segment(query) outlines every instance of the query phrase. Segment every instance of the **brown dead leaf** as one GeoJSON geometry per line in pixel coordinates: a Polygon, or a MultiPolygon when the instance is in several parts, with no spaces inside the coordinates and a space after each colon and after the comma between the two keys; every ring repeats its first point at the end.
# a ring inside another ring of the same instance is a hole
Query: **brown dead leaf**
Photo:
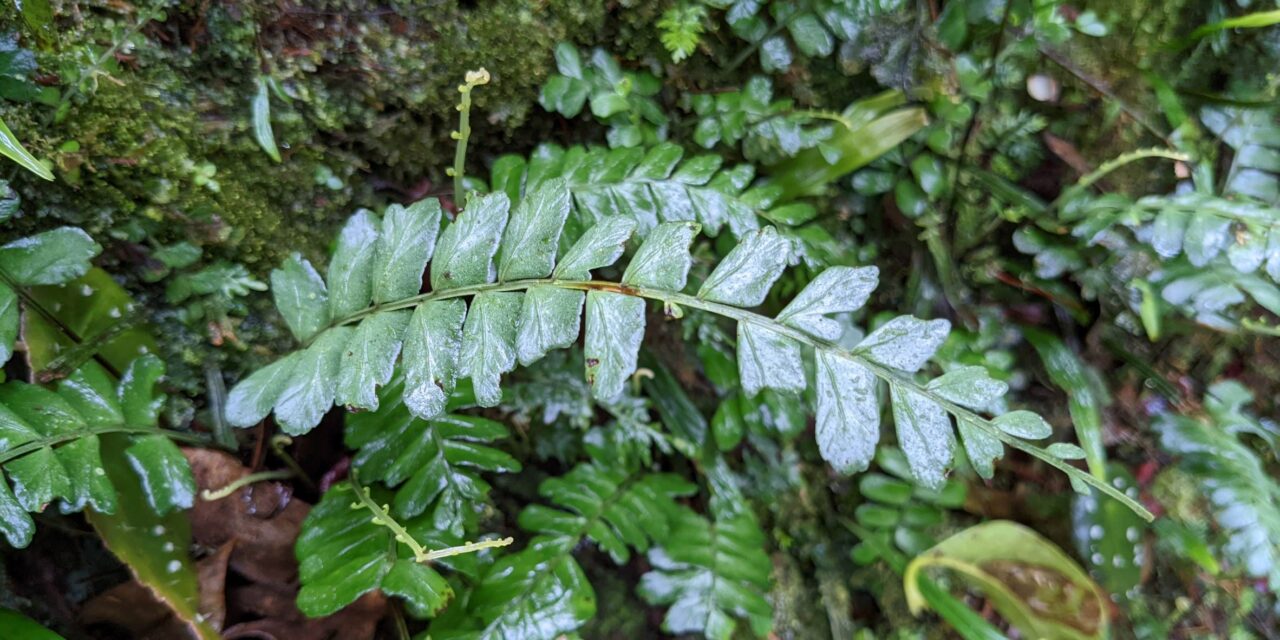
{"type": "MultiPolygon", "coordinates": [[[[308,619],[296,608],[297,564],[292,548],[311,505],[293,497],[289,486],[276,482],[261,482],[238,489],[228,497],[213,501],[198,500],[191,512],[193,538],[197,545],[217,549],[201,566],[201,610],[223,630],[224,638],[249,638],[269,640],[370,640],[388,607],[387,598],[378,592],[368,594],[330,617],[308,619]]],[[[200,490],[217,490],[249,474],[249,469],[225,452],[201,449],[184,449],[200,490]]]]}
{"type": "Polygon", "coordinates": [[[197,568],[199,591],[199,610],[206,622],[216,630],[221,631],[225,625],[226,611],[225,591],[229,559],[237,542],[233,539],[220,547],[212,554],[198,561],[197,568]]]}
{"type": "Polygon", "coordinates": [[[156,597],[151,590],[135,579],[116,586],[94,597],[84,604],[79,614],[80,622],[87,627],[106,627],[128,632],[128,637],[140,640],[184,640],[192,637],[189,625],[175,616],[170,608],[156,597]]]}
{"type": "MultiPolygon", "coordinates": [[[[197,500],[191,514],[193,537],[196,544],[209,547],[220,547],[233,540],[238,540],[230,558],[230,568],[254,582],[289,586],[296,581],[296,562],[293,552],[293,546],[310,506],[300,500],[293,499],[289,487],[277,482],[261,482],[241,488],[226,498],[214,501],[197,500]]],[[[191,464],[199,489],[217,490],[250,473],[236,458],[224,452],[204,449],[185,449],[184,453],[191,464]]]]}

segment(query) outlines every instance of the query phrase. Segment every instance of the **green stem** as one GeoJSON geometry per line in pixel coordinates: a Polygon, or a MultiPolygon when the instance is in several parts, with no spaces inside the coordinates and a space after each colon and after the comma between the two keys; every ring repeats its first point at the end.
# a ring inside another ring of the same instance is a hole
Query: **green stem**
{"type": "Polygon", "coordinates": [[[490,81],[490,74],[483,67],[475,71],[471,71],[466,74],[464,84],[457,86],[461,96],[461,102],[456,108],[460,112],[459,129],[451,134],[452,138],[457,141],[453,168],[448,173],[453,177],[454,189],[454,202],[460,207],[464,206],[465,200],[463,181],[465,174],[465,164],[466,150],[471,131],[470,123],[471,95],[474,87],[486,84],[490,81]]]}
{"type": "Polygon", "coordinates": [[[173,439],[203,445],[209,444],[208,439],[199,435],[161,429],[154,427],[147,427],[120,425],[101,427],[90,427],[85,429],[62,433],[26,442],[13,448],[0,453],[0,467],[13,460],[44,447],[51,447],[90,436],[117,433],[131,434],[160,435],[173,439]]]}
{"type": "Polygon", "coordinates": [[[1158,148],[1151,148],[1147,149],[1141,149],[1126,153],[1106,162],[1090,173],[1080,178],[1074,186],[1075,189],[1085,189],[1110,173],[1124,166],[1139,160],[1150,158],[1162,158],[1174,161],[1188,162],[1191,158],[1188,154],[1170,149],[1158,148]]]}
{"type": "Polygon", "coordinates": [[[357,496],[358,502],[351,505],[356,509],[363,508],[372,512],[372,521],[379,526],[385,526],[392,532],[394,541],[404,544],[411,549],[415,562],[425,564],[441,558],[475,552],[490,548],[506,547],[514,542],[513,538],[509,537],[501,539],[483,540],[437,550],[428,550],[411,535],[390,513],[388,505],[379,505],[372,499],[369,489],[360,484],[356,470],[353,468],[349,476],[350,482],[357,496]]]}
{"type": "Polygon", "coordinates": [[[293,476],[293,471],[283,470],[275,470],[252,473],[239,478],[221,488],[214,490],[205,489],[201,494],[202,501],[215,501],[230,496],[240,488],[263,481],[288,479],[293,476]]]}
{"type": "Polygon", "coordinates": [[[996,439],[1038,458],[1121,502],[1148,521],[1154,520],[1154,516],[1139,503],[1110,485],[1055,457],[1042,448],[1005,433],[986,418],[939,396],[916,381],[908,374],[885,367],[863,356],[855,349],[851,351],[835,343],[813,337],[809,334],[757,313],[728,305],[709,301],[687,294],[604,281],[561,280],[545,278],[481,284],[431,292],[409,298],[373,306],[335,322],[330,326],[339,326],[358,322],[375,313],[414,308],[427,302],[471,296],[483,293],[522,291],[538,285],[585,291],[602,291],[655,300],[668,304],[705,311],[737,321],[756,325],[814,348],[853,360],[887,383],[907,388],[938,403],[958,419],[964,419],[996,439]]]}

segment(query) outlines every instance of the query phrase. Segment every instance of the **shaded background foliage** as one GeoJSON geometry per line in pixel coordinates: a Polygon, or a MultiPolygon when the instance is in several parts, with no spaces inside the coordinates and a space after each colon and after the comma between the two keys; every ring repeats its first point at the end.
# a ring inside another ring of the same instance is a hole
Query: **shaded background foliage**
{"type": "MultiPolygon", "coordinates": [[[[1003,1],[796,3],[810,8],[853,7],[850,30],[790,28],[791,3],[546,1],[440,2],[265,2],[49,3],[53,21],[32,19],[14,2],[0,10],[0,117],[35,156],[52,161],[57,180],[47,183],[6,163],[0,169],[5,241],[64,224],[80,226],[106,247],[96,261],[134,297],[167,365],[168,425],[207,431],[217,424],[215,390],[289,350],[291,340],[262,290],[271,269],[293,250],[323,265],[333,233],[353,210],[437,196],[451,208],[456,88],[464,70],[485,67],[493,80],[475,93],[467,176],[489,176],[505,153],[527,158],[541,144],[602,144],[621,127],[636,126],[646,146],[664,138],[781,176],[793,139],[821,122],[788,123],[796,110],[834,111],[888,88],[927,109],[931,125],[851,177],[841,176],[814,198],[820,223],[796,222],[815,263],[880,265],[883,284],[868,308],[955,319],[958,328],[935,359],[940,370],[982,364],[1066,435],[1111,460],[1112,474],[1165,516],[1151,529],[1104,505],[1073,498],[1065,477],[1017,453],[1000,462],[992,482],[961,472],[940,495],[914,489],[899,457],[884,453],[866,476],[838,477],[816,456],[807,418],[770,393],[748,400],[732,393],[732,335],[705,318],[649,325],[653,379],[617,406],[598,407],[580,380],[581,356],[557,356],[516,374],[493,418],[507,422],[512,436],[499,444],[524,470],[490,477],[493,500],[468,516],[508,532],[543,478],[563,477],[592,455],[588,427],[606,424],[649,452],[653,417],[747,445],[724,447],[736,489],[761,520],[772,567],[773,627],[779,637],[919,636],[943,633],[938,622],[910,617],[893,557],[908,559],[966,525],[997,518],[1026,522],[1075,555],[1116,601],[1118,634],[1139,637],[1268,636],[1275,629],[1275,569],[1249,570],[1248,540],[1265,546],[1268,511],[1275,513],[1276,425],[1275,310],[1260,296],[1207,286],[1178,303],[1159,294],[1188,262],[1147,249],[1140,223],[1124,217],[1105,236],[1070,231],[1094,219],[1070,211],[1129,210],[1140,197],[1189,191],[1188,176],[1161,162],[1131,162],[1110,173],[1087,196],[1067,189],[1081,176],[1133,149],[1158,146],[1189,154],[1213,173],[1201,191],[1229,202],[1266,195],[1276,169],[1245,186],[1232,179],[1250,141],[1274,140],[1280,35],[1275,28],[1218,31],[1177,52],[1170,48],[1198,26],[1264,7],[1226,0],[1050,3],[1039,17],[1012,25],[1003,1]],[[605,117],[556,109],[543,88],[559,73],[557,46],[614,62],[620,72],[657,88],[605,117]],[[695,44],[677,64],[663,41],[662,17],[702,7],[695,44]],[[1258,125],[1233,138],[1203,115],[1210,109],[1250,109],[1258,125]],[[254,138],[253,98],[264,86],[279,163],[254,138]],[[1236,493],[1222,497],[1223,487],[1249,487],[1258,494],[1239,498],[1263,513],[1222,519],[1236,493]],[[674,380],[702,415],[697,419],[664,402],[674,380]],[[1032,98],[1031,77],[1050,79],[1053,99],[1032,98]],[[665,115],[665,123],[631,117],[647,108],[665,115]],[[1227,450],[1238,465],[1213,458],[1227,450]]],[[[75,532],[80,522],[60,517],[28,553],[7,556],[2,604],[19,607],[75,631],[81,604],[128,575],[75,532]],[[48,573],[68,555],[61,537],[76,541],[78,574],[48,573]]],[[[649,565],[641,552],[621,566],[593,547],[581,544],[580,563],[595,588],[600,614],[581,631],[583,637],[636,637],[657,632],[663,614],[632,592],[649,565]]],[[[307,473],[318,480],[343,463],[342,422],[335,413],[292,449],[307,473]]],[[[195,539],[208,558],[226,542],[197,509],[195,539]]],[[[731,245],[724,235],[703,247],[695,275],[731,245]]],[[[807,282],[783,280],[766,303],[779,307],[807,282]]],[[[315,489],[272,483],[271,492],[319,503],[315,489]]],[[[295,536],[301,514],[281,512],[282,529],[295,536]]],[[[243,434],[246,451],[265,449],[265,434],[243,434]]],[[[1211,266],[1233,283],[1225,249],[1211,266]]],[[[278,622],[297,612],[237,613],[278,622]]],[[[239,462],[218,461],[212,469],[235,476],[239,462]]],[[[361,600],[376,620],[386,603],[361,600]]],[[[260,582],[285,583],[286,568],[260,582]]],[[[239,461],[261,467],[263,453],[239,461]]]]}

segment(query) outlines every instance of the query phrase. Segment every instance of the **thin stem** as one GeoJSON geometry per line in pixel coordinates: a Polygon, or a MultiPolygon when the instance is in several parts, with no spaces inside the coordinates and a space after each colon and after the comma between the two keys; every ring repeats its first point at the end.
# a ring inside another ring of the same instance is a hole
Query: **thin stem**
{"type": "Polygon", "coordinates": [[[288,470],[276,470],[252,473],[248,474],[233,481],[221,488],[214,490],[205,489],[201,494],[202,501],[214,501],[228,497],[241,488],[261,481],[289,479],[294,473],[288,470]]]}
{"type": "Polygon", "coordinates": [[[293,442],[292,438],[283,434],[277,434],[271,438],[270,442],[273,452],[288,466],[290,470],[310,488],[315,490],[316,486],[308,475],[296,461],[284,448],[293,442]]]}
{"type": "Polygon", "coordinates": [[[463,181],[465,174],[465,162],[466,150],[471,131],[470,123],[471,95],[474,87],[486,84],[490,81],[490,74],[483,67],[475,71],[470,71],[466,74],[464,84],[457,86],[461,96],[461,102],[456,108],[460,112],[459,129],[451,133],[451,137],[457,141],[453,168],[448,172],[453,178],[455,203],[461,207],[465,201],[465,194],[463,188],[463,181]]]}
{"type": "Polygon", "coordinates": [[[1162,158],[1174,161],[1189,162],[1191,157],[1185,153],[1163,148],[1150,148],[1148,149],[1141,149],[1126,153],[1106,162],[1090,173],[1080,178],[1072,188],[1064,191],[1064,194],[1077,190],[1085,189],[1115,170],[1139,160],[1150,158],[1162,158]]]}
{"type": "Polygon", "coordinates": [[[353,468],[348,477],[359,501],[351,505],[353,509],[363,508],[372,512],[372,522],[377,525],[386,527],[392,532],[394,541],[404,544],[411,549],[415,562],[426,564],[441,558],[475,552],[490,548],[506,547],[515,540],[511,537],[501,539],[467,542],[462,545],[436,550],[428,550],[420,543],[392,516],[388,505],[379,505],[373,500],[369,489],[360,484],[357,471],[353,468]]]}
{"type": "Polygon", "coordinates": [[[560,280],[545,278],[482,284],[436,291],[393,302],[373,306],[335,322],[332,326],[352,324],[378,312],[415,308],[427,302],[494,292],[522,291],[535,286],[546,286],[585,291],[602,291],[655,300],[671,305],[701,310],[742,322],[753,324],[811,347],[849,359],[868,369],[886,383],[909,389],[943,406],[947,412],[974,425],[988,435],[1044,461],[1121,502],[1150,522],[1155,517],[1138,502],[1106,483],[1057,458],[1044,449],[1007,434],[981,415],[938,396],[905,373],[888,368],[867,358],[855,349],[851,351],[837,344],[817,338],[763,315],[733,306],[709,301],[687,294],[605,281],[560,280]]]}

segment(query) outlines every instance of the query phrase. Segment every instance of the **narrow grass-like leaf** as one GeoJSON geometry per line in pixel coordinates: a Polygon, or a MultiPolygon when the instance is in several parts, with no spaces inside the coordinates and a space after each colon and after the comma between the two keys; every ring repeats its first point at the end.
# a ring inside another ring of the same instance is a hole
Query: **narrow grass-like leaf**
{"type": "Polygon", "coordinates": [[[516,363],[516,347],[517,323],[522,303],[523,293],[489,292],[475,296],[464,326],[459,364],[459,375],[471,376],[478,404],[483,407],[497,406],[502,396],[500,381],[502,374],[511,371],[516,363]]]}
{"type": "Polygon", "coordinates": [[[256,85],[258,86],[251,106],[254,136],[258,144],[271,159],[278,163],[282,161],[280,153],[276,143],[270,120],[271,116],[270,102],[267,79],[263,77],[258,77],[256,85]]]}
{"type": "Polygon", "coordinates": [[[496,274],[492,262],[499,245],[508,218],[509,202],[505,193],[498,193],[474,198],[452,224],[441,233],[431,268],[431,281],[433,289],[443,290],[493,281],[496,274]]]}
{"type": "Polygon", "coordinates": [[[23,146],[4,122],[0,119],[0,154],[9,158],[24,168],[45,180],[52,181],[54,177],[51,171],[47,168],[27,150],[23,146]]]}
{"type": "Polygon", "coordinates": [[[586,377],[595,398],[603,402],[613,400],[623,392],[627,381],[636,368],[639,348],[644,336],[645,321],[644,317],[645,305],[642,299],[608,292],[590,291],[587,296],[585,349],[586,377]]]}
{"type": "Polygon", "coordinates": [[[467,312],[465,303],[459,299],[427,302],[416,309],[406,330],[403,349],[405,377],[405,404],[413,414],[421,418],[432,418],[443,412],[449,395],[453,391],[458,373],[458,360],[461,349],[464,319],[467,312]]]}

